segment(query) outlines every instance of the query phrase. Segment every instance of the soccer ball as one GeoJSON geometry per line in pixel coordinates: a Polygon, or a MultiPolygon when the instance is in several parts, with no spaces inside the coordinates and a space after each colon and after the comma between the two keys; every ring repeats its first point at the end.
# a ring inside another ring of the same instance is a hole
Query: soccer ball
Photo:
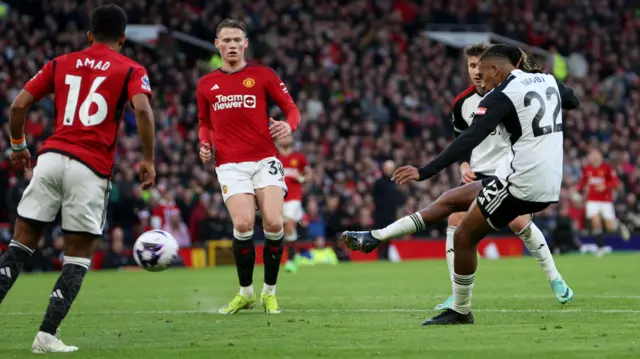
{"type": "Polygon", "coordinates": [[[162,271],[170,267],[173,262],[177,259],[179,246],[173,236],[167,232],[159,230],[153,230],[143,233],[136,241],[133,248],[133,257],[138,265],[148,271],[153,272],[157,272],[162,271]]]}

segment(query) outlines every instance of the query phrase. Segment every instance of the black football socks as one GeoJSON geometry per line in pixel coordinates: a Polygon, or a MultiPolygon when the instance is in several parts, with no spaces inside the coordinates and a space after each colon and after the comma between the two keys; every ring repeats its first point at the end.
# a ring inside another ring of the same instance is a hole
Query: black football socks
{"type": "Polygon", "coordinates": [[[50,302],[39,330],[54,335],[55,335],[58,328],[70,309],[81,288],[84,277],[89,269],[91,261],[87,258],[73,257],[65,256],[63,268],[50,296],[50,302]]]}
{"type": "Polygon", "coordinates": [[[264,281],[265,285],[272,286],[276,285],[277,280],[282,257],[284,249],[283,236],[283,232],[282,229],[279,233],[264,232],[265,238],[265,246],[263,251],[264,271],[264,281]]]}
{"type": "Polygon", "coordinates": [[[253,274],[256,256],[255,247],[253,239],[253,231],[245,233],[241,233],[234,230],[233,249],[239,282],[241,287],[248,287],[252,285],[253,279],[253,274]]]}
{"type": "Polygon", "coordinates": [[[26,246],[14,240],[12,240],[9,245],[8,249],[0,258],[0,304],[2,302],[17,279],[23,266],[30,258],[34,251],[26,246]]]}

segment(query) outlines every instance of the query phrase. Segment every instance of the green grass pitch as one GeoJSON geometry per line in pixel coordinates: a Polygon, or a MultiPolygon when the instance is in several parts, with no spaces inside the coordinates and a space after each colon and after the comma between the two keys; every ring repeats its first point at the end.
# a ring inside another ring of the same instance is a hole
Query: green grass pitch
{"type": "MultiPolygon", "coordinates": [[[[132,272],[92,272],[86,278],[84,287],[61,329],[61,337],[66,343],[81,347],[78,353],[52,355],[56,357],[121,359],[204,358],[327,358],[338,359],[361,358],[481,358],[501,359],[540,358],[640,358],[640,254],[621,254],[599,259],[589,256],[556,257],[558,267],[575,293],[575,299],[565,306],[558,304],[536,262],[530,258],[481,260],[474,290],[475,325],[450,327],[420,327],[421,321],[437,313],[431,309],[450,293],[446,264],[442,261],[391,263],[343,264],[333,267],[302,268],[297,274],[281,273],[277,292],[283,314],[266,316],[259,308],[227,317],[212,313],[218,306],[231,299],[237,289],[235,267],[198,270],[173,269],[162,273],[132,272]]],[[[0,328],[3,339],[0,345],[0,358],[31,358],[30,346],[41,319],[57,274],[22,276],[0,308],[0,328]]],[[[259,292],[262,282],[262,268],[257,268],[254,277],[259,292]]]]}

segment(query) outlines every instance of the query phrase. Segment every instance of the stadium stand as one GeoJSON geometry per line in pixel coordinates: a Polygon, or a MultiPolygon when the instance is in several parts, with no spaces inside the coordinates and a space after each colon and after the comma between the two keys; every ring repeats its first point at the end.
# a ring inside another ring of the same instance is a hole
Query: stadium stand
{"type": "MultiPolygon", "coordinates": [[[[344,228],[366,228],[372,225],[371,187],[380,174],[380,163],[389,158],[400,164],[424,164],[440,152],[452,139],[450,122],[451,104],[456,94],[468,85],[459,50],[429,39],[421,34],[427,24],[467,23],[489,26],[493,32],[564,56],[570,69],[566,82],[574,88],[581,101],[581,108],[565,117],[566,173],[562,202],[580,227],[584,228],[582,201],[573,189],[581,173],[581,165],[589,145],[600,147],[615,167],[624,184],[615,204],[619,218],[631,229],[640,230],[640,133],[636,130],[640,122],[639,38],[640,19],[620,1],[599,2],[551,1],[471,1],[467,0],[393,1],[254,1],[243,3],[231,1],[165,1],[114,1],[124,6],[133,24],[158,24],[212,43],[216,24],[227,16],[242,19],[249,24],[253,60],[273,67],[282,76],[304,115],[297,142],[313,164],[314,179],[306,185],[306,200],[321,208],[318,221],[324,222],[329,240],[344,228]]],[[[195,86],[200,76],[208,70],[211,53],[197,47],[165,39],[157,47],[130,42],[123,52],[148,68],[154,93],[157,124],[159,186],[146,194],[136,187],[135,170],[140,153],[135,137],[135,120],[128,110],[122,125],[110,203],[107,232],[121,227],[127,245],[145,228],[163,226],[172,213],[178,213],[194,243],[229,236],[231,230],[212,169],[205,170],[197,158],[195,86]]],[[[0,167],[0,186],[9,190],[0,192],[0,222],[12,223],[20,196],[29,179],[8,167],[8,107],[22,86],[47,61],[59,54],[86,46],[86,6],[75,7],[65,0],[16,2],[0,22],[0,123],[2,127],[0,146],[4,154],[0,167]]],[[[430,181],[399,188],[408,199],[400,214],[408,213],[426,205],[460,181],[458,168],[454,166],[430,181]]],[[[44,99],[30,115],[27,123],[28,143],[33,153],[51,131],[52,101],[44,99]]],[[[556,207],[543,212],[541,218],[554,218],[556,207]]],[[[442,235],[444,224],[423,235],[442,235]]],[[[557,56],[548,58],[547,69],[555,69],[557,56]]]]}

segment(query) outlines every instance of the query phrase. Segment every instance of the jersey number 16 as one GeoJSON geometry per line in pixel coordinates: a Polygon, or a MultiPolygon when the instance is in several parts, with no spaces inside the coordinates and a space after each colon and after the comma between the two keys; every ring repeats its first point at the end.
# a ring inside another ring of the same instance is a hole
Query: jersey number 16
{"type": "MultiPolygon", "coordinates": [[[[101,84],[106,80],[106,77],[96,77],[91,85],[89,92],[84,100],[81,104],[78,113],[78,117],[82,124],[86,126],[94,126],[100,124],[106,119],[108,112],[108,105],[106,99],[100,94],[96,92],[101,84]],[[91,115],[89,113],[92,103],[97,104],[97,111],[91,115]]],[[[63,124],[70,127],[73,124],[79,100],[80,90],[82,82],[82,77],[73,75],[66,75],[65,80],[65,84],[69,86],[69,91],[65,108],[63,124]]]]}

